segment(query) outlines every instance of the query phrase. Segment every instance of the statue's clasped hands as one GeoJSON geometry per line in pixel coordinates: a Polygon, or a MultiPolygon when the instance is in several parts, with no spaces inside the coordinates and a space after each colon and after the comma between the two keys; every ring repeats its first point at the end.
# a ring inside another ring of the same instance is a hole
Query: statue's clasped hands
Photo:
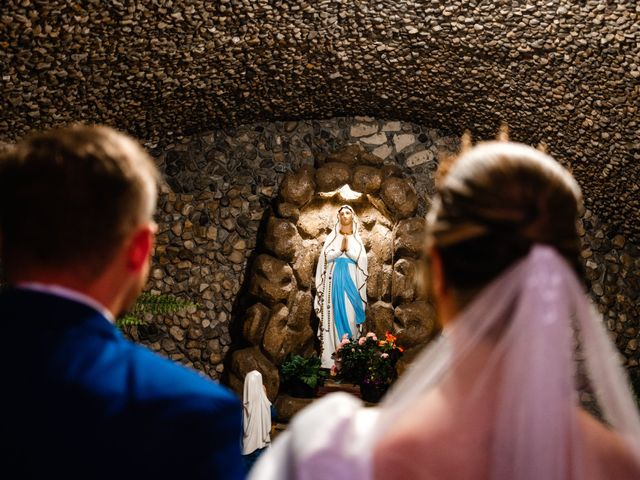
{"type": "Polygon", "coordinates": [[[348,237],[345,235],[344,235],[342,240],[341,249],[342,252],[346,252],[348,248],[348,237]]]}

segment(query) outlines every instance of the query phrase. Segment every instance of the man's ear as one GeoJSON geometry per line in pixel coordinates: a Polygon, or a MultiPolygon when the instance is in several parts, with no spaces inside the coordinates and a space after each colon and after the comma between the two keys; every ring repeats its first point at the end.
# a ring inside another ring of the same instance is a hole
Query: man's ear
{"type": "Polygon", "coordinates": [[[155,229],[153,225],[147,224],[137,228],[131,236],[127,253],[127,267],[132,271],[136,272],[144,268],[153,248],[155,229]]]}

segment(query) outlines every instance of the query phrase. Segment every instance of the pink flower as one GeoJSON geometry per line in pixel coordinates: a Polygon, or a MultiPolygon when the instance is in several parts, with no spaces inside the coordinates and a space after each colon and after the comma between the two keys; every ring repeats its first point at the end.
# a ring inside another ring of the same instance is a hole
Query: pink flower
{"type": "Polygon", "coordinates": [[[386,352],[381,354],[381,358],[385,358],[383,359],[389,358],[388,352],[387,354],[386,352]]]}
{"type": "Polygon", "coordinates": [[[360,337],[358,341],[359,346],[360,345],[364,345],[366,338],[364,337],[360,337]]]}
{"type": "Polygon", "coordinates": [[[343,346],[348,344],[349,342],[349,338],[343,338],[340,344],[340,346],[343,346]]]}
{"type": "Polygon", "coordinates": [[[376,336],[375,333],[371,332],[368,332],[366,335],[367,338],[371,338],[376,336]]]}
{"type": "Polygon", "coordinates": [[[330,376],[334,377],[337,376],[337,368],[335,364],[331,367],[330,372],[330,376]]]}

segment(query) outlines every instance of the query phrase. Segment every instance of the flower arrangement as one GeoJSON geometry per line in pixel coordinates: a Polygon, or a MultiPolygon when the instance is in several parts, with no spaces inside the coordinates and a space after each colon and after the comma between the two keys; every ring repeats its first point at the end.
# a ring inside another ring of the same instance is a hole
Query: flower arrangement
{"type": "Polygon", "coordinates": [[[387,387],[397,378],[396,365],[404,350],[396,344],[396,337],[387,331],[384,340],[379,340],[374,332],[369,332],[357,339],[350,339],[345,335],[333,356],[335,363],[331,371],[331,376],[337,376],[348,382],[360,385],[375,385],[387,387]]]}

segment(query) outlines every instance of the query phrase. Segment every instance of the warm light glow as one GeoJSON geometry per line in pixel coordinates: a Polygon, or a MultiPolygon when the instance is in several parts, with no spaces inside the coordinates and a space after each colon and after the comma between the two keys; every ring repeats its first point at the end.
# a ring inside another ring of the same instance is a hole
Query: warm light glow
{"type": "Polygon", "coordinates": [[[329,198],[334,196],[337,194],[341,199],[346,201],[349,200],[354,200],[360,198],[362,195],[362,193],[352,190],[348,184],[344,184],[340,189],[330,192],[321,192],[320,196],[324,198],[329,198]]]}

